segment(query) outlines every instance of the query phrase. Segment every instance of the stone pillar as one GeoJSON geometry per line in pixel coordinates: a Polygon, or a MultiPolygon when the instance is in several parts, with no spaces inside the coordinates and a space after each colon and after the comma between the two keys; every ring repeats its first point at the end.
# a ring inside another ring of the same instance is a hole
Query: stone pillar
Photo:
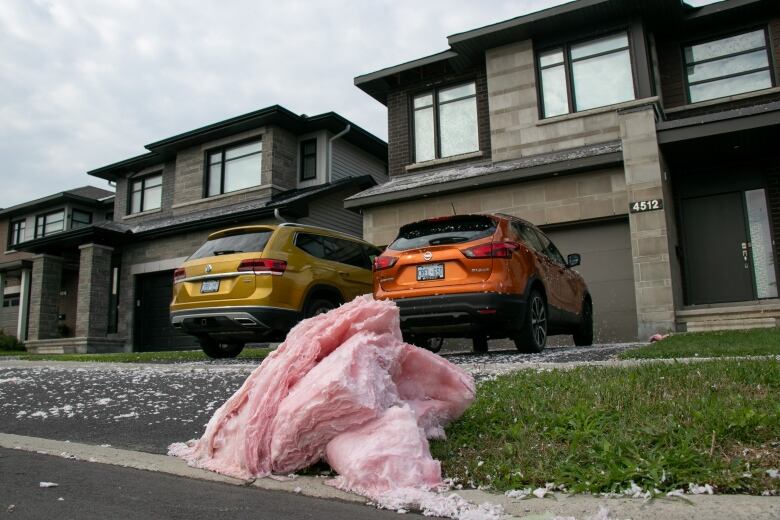
{"type": "MultiPolygon", "coordinates": [[[[675,310],[670,251],[675,251],[669,240],[669,232],[674,226],[673,216],[669,216],[665,209],[638,213],[630,213],[629,218],[632,248],[638,328],[638,338],[643,341],[654,333],[675,331],[675,310]]],[[[629,203],[654,199],[664,199],[666,181],[656,135],[656,125],[655,110],[652,104],[619,112],[620,132],[622,142],[627,193],[629,203]]],[[[664,200],[664,207],[672,207],[671,201],[664,200]]]]}
{"type": "Polygon", "coordinates": [[[17,339],[22,342],[27,340],[27,335],[29,315],[30,303],[31,273],[31,269],[24,267],[21,271],[21,281],[19,305],[19,310],[17,328],[17,339]]]}
{"type": "Polygon", "coordinates": [[[111,288],[111,260],[113,248],[96,244],[79,245],[80,255],[75,337],[106,337],[108,326],[111,288]]]}
{"type": "Polygon", "coordinates": [[[42,254],[33,257],[33,263],[30,296],[29,327],[29,340],[55,339],[59,337],[58,326],[58,317],[59,297],[61,285],[63,259],[52,255],[42,254]]]}

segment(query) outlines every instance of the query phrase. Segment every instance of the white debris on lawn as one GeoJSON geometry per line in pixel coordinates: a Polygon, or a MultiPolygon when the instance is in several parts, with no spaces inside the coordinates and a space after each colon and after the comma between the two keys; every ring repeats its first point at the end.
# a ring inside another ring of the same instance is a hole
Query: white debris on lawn
{"type": "Polygon", "coordinates": [[[39,487],[42,488],[46,488],[57,487],[59,484],[52,482],[41,481],[39,484],[39,487]]]}
{"type": "Polygon", "coordinates": [[[538,498],[544,498],[546,494],[555,489],[555,483],[546,483],[544,487],[540,487],[534,490],[533,490],[532,494],[538,498]]]}
{"type": "Polygon", "coordinates": [[[511,499],[521,500],[525,499],[531,495],[533,491],[533,489],[529,487],[524,489],[509,490],[505,492],[505,496],[511,499]]]}
{"type": "Polygon", "coordinates": [[[776,469],[770,469],[766,470],[766,473],[770,478],[775,479],[780,478],[780,472],[776,469]]]}
{"type": "Polygon", "coordinates": [[[685,493],[683,489],[677,489],[672,491],[671,491],[666,494],[667,497],[676,497],[683,498],[685,497],[685,493]]]}
{"type": "Polygon", "coordinates": [[[706,484],[702,486],[693,483],[689,483],[689,493],[696,495],[703,494],[707,494],[711,495],[714,494],[714,490],[710,484],[706,484]]]}

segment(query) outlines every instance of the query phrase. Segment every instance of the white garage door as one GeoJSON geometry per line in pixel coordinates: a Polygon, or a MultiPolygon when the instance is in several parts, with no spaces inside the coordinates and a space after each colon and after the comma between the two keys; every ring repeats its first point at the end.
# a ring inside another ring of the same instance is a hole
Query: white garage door
{"type": "Polygon", "coordinates": [[[629,226],[627,221],[581,225],[563,228],[545,229],[545,233],[549,236],[565,256],[571,253],[579,253],[583,256],[581,265],[575,268],[584,278],[590,291],[594,305],[595,341],[603,342],[633,341],[637,339],[637,322],[632,259],[629,226]]]}

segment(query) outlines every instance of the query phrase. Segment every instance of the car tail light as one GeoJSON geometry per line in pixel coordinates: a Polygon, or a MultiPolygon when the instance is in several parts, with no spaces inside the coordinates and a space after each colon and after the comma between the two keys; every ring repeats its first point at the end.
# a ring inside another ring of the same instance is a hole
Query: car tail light
{"type": "Polygon", "coordinates": [[[173,278],[173,283],[175,284],[180,282],[184,280],[186,276],[186,272],[184,268],[178,268],[174,271],[173,278]]]}
{"type": "Polygon", "coordinates": [[[388,256],[379,256],[374,259],[374,271],[378,271],[390,268],[396,264],[398,257],[388,256]]]}
{"type": "Polygon", "coordinates": [[[514,250],[515,250],[519,247],[519,243],[508,241],[503,242],[494,242],[480,245],[467,249],[461,251],[466,257],[474,259],[483,258],[510,258],[514,250]]]}
{"type": "Polygon", "coordinates": [[[241,261],[237,270],[240,272],[249,271],[259,274],[282,275],[285,271],[287,266],[287,262],[282,260],[268,259],[246,259],[241,261]]]}

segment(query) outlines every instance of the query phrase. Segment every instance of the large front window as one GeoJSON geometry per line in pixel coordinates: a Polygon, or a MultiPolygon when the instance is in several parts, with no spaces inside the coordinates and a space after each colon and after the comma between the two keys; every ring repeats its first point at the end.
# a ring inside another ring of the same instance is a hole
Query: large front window
{"type": "Polygon", "coordinates": [[[208,153],[208,167],[207,196],[212,196],[261,185],[262,141],[256,141],[214,151],[208,153]]]}
{"type": "Polygon", "coordinates": [[[772,77],[765,29],[761,29],[749,32],[685,47],[684,52],[689,101],[693,103],[772,87],[772,77]]]}
{"type": "Polygon", "coordinates": [[[162,174],[155,174],[131,181],[130,213],[136,213],[161,208],[162,186],[162,174]]]}
{"type": "Polygon", "coordinates": [[[43,215],[38,215],[36,218],[35,238],[45,237],[46,236],[63,231],[65,221],[64,210],[54,212],[43,215]]]}
{"type": "Polygon", "coordinates": [[[25,228],[26,224],[25,220],[20,220],[11,222],[10,236],[10,240],[9,242],[11,246],[21,243],[25,240],[25,228]]]}
{"type": "Polygon", "coordinates": [[[479,151],[477,119],[476,86],[474,82],[430,91],[416,95],[413,100],[415,157],[415,162],[420,162],[472,152],[479,151]]]}
{"type": "Polygon", "coordinates": [[[627,33],[623,32],[608,36],[545,50],[538,53],[538,64],[540,75],[542,111],[543,117],[548,117],[610,105],[634,99],[635,95],[628,38],[627,33]]]}

